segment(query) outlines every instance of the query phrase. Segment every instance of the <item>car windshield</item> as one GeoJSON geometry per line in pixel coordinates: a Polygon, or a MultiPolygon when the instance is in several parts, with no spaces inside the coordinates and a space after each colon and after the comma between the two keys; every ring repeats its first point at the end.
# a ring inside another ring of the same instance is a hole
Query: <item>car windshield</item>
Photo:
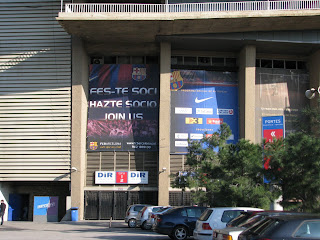
{"type": "Polygon", "coordinates": [[[254,225],[250,228],[247,230],[251,233],[249,234],[258,235],[262,235],[268,231],[273,229],[276,226],[282,223],[283,221],[276,219],[271,218],[267,218],[254,225]]]}
{"type": "Polygon", "coordinates": [[[248,228],[249,227],[253,225],[264,218],[265,217],[261,215],[258,215],[254,216],[248,219],[244,222],[238,225],[238,227],[248,228]]]}
{"type": "Polygon", "coordinates": [[[243,213],[242,213],[237,217],[233,219],[228,222],[227,226],[231,226],[233,227],[237,226],[246,221],[249,217],[249,213],[245,212],[243,213]]]}

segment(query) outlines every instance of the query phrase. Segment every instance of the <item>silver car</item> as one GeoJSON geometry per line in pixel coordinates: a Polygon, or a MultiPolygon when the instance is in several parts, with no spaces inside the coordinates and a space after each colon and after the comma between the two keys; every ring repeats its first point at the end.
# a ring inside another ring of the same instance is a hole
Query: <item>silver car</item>
{"type": "Polygon", "coordinates": [[[150,206],[151,205],[143,204],[136,204],[128,207],[127,212],[126,210],[125,222],[128,223],[128,227],[132,228],[136,227],[136,219],[139,212],[141,210],[146,206],[150,206]]]}
{"type": "Polygon", "coordinates": [[[148,225],[147,222],[148,218],[151,213],[154,213],[164,208],[164,206],[146,206],[139,212],[136,219],[137,221],[136,225],[137,227],[141,227],[141,229],[148,230],[150,230],[152,226],[153,225],[148,225]]]}

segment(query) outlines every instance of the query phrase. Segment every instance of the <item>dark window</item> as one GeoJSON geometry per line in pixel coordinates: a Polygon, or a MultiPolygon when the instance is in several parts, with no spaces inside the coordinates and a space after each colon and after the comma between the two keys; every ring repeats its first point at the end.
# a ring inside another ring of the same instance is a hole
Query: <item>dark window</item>
{"type": "Polygon", "coordinates": [[[204,221],[208,220],[208,219],[212,213],[214,211],[210,209],[206,209],[201,215],[199,218],[200,221],[204,221]]]}
{"type": "Polygon", "coordinates": [[[302,61],[298,61],[297,64],[297,68],[303,70],[307,68],[306,66],[306,62],[302,61]]]}
{"type": "Polygon", "coordinates": [[[133,208],[135,209],[133,210],[138,212],[144,208],[144,206],[136,206],[133,208]]]}
{"type": "Polygon", "coordinates": [[[218,66],[216,67],[220,66],[224,66],[224,58],[217,58],[213,57],[212,60],[212,65],[214,66],[218,66]]]}
{"type": "Polygon", "coordinates": [[[172,56],[171,59],[171,64],[174,65],[183,65],[183,57],[181,56],[172,56]]]}
{"type": "Polygon", "coordinates": [[[210,66],[211,64],[211,62],[210,57],[198,57],[198,63],[199,65],[210,66]]]}
{"type": "Polygon", "coordinates": [[[197,58],[195,57],[184,57],[184,64],[187,65],[197,65],[197,58]]]}
{"type": "Polygon", "coordinates": [[[257,68],[261,67],[260,63],[260,59],[256,59],[256,66],[257,68]]]}
{"type": "Polygon", "coordinates": [[[237,63],[236,60],[238,59],[234,58],[226,58],[226,66],[229,67],[236,67],[237,63]]]}
{"type": "Polygon", "coordinates": [[[149,64],[158,64],[159,62],[158,56],[146,56],[146,63],[149,64]]]}
{"type": "Polygon", "coordinates": [[[282,68],[283,70],[284,66],[284,60],[273,60],[273,68],[282,68]]]}
{"type": "Polygon", "coordinates": [[[226,223],[238,216],[240,215],[242,210],[226,210],[225,212],[224,210],[221,220],[222,222],[226,223]]]}
{"type": "Polygon", "coordinates": [[[261,60],[261,68],[272,68],[272,60],[262,59],[261,60]]]}
{"type": "Polygon", "coordinates": [[[288,69],[297,69],[296,62],[297,61],[285,61],[285,68],[288,69]]]}

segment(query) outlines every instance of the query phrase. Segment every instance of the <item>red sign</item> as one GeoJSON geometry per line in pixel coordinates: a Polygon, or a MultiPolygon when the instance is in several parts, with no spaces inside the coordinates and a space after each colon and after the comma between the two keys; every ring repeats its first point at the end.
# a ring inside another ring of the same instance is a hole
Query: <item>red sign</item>
{"type": "Polygon", "coordinates": [[[119,184],[124,184],[128,183],[128,172],[116,172],[116,183],[119,184]]]}
{"type": "Polygon", "coordinates": [[[263,130],[263,138],[265,138],[267,142],[273,142],[274,137],[275,138],[278,139],[283,138],[284,134],[283,136],[283,129],[269,129],[267,130],[263,130]]]}

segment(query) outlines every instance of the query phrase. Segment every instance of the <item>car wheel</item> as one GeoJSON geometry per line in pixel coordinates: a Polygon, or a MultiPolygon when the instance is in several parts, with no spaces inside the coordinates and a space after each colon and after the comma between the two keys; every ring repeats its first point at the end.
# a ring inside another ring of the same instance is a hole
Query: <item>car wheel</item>
{"type": "Polygon", "coordinates": [[[186,227],[182,226],[179,226],[175,228],[173,232],[173,239],[178,240],[185,240],[187,237],[187,231],[186,227]]]}
{"type": "Polygon", "coordinates": [[[151,225],[147,225],[147,221],[145,221],[142,225],[142,229],[147,230],[149,230],[153,227],[151,225]]]}
{"type": "Polygon", "coordinates": [[[136,220],[134,219],[130,219],[128,222],[128,227],[131,228],[135,228],[136,226],[136,220]]]}

